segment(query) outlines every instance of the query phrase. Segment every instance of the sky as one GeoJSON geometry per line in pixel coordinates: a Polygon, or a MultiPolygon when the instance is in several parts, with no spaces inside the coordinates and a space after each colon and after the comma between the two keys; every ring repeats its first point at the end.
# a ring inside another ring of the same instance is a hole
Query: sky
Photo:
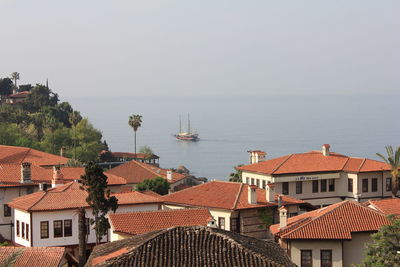
{"type": "Polygon", "coordinates": [[[67,97],[87,96],[171,96],[278,95],[329,95],[334,94],[399,95],[400,0],[343,0],[329,1],[313,0],[303,1],[235,0],[203,1],[173,0],[136,1],[132,0],[58,0],[0,0],[0,77],[5,77],[16,71],[20,73],[21,79],[18,83],[44,83],[48,77],[50,87],[60,95],[67,97]]]}

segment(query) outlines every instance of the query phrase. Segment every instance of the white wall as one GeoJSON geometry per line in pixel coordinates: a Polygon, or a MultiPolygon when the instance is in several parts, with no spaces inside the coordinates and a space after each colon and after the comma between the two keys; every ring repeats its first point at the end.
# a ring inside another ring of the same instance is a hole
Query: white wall
{"type": "MultiPolygon", "coordinates": [[[[76,209],[69,209],[71,210],[66,210],[43,212],[32,212],[32,223],[31,228],[33,232],[33,246],[37,247],[40,246],[57,246],[78,245],[78,213],[76,209]],[[54,229],[53,224],[55,220],[67,220],[72,219],[72,236],[68,237],[54,237],[54,229]],[[41,239],[40,232],[40,221],[49,221],[49,238],[41,239]]],[[[158,203],[153,203],[151,204],[129,205],[122,205],[117,209],[117,213],[126,212],[130,212],[152,210],[156,210],[160,207],[158,203]]],[[[29,224],[29,213],[24,212],[17,209],[15,211],[15,220],[28,220],[29,224]]],[[[95,243],[96,239],[95,236],[95,231],[91,228],[88,238],[88,243],[95,243]]],[[[20,239],[16,239],[16,243],[25,246],[29,246],[28,242],[19,238],[20,239]]],[[[86,218],[94,218],[90,209],[86,209],[86,218]]],[[[106,236],[102,241],[107,241],[106,236]]]]}
{"type": "Polygon", "coordinates": [[[320,250],[332,250],[332,267],[343,267],[342,254],[342,246],[341,241],[337,240],[325,240],[327,241],[321,240],[296,240],[290,242],[290,257],[296,265],[301,266],[301,250],[312,250],[312,254],[313,260],[312,266],[321,266],[320,259],[320,250]]]}
{"type": "Polygon", "coordinates": [[[23,246],[30,247],[31,245],[31,236],[32,228],[31,221],[31,217],[30,213],[23,211],[19,210],[15,210],[14,213],[14,218],[15,228],[16,230],[17,220],[19,221],[20,233],[18,237],[15,230],[14,233],[14,242],[23,246]],[[26,235],[26,225],[23,230],[22,228],[22,222],[26,223],[24,225],[29,224],[29,241],[27,240],[26,235]],[[25,231],[25,237],[23,240],[22,235],[22,231],[25,231]]]}

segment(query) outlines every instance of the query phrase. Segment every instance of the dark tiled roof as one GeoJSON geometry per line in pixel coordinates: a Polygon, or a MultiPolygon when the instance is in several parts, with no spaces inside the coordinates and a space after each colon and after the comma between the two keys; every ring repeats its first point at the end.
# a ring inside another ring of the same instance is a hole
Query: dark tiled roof
{"type": "Polygon", "coordinates": [[[265,241],[240,235],[232,232],[199,226],[194,227],[177,227],[156,231],[109,243],[95,247],[88,261],[86,266],[190,266],[268,266],[272,267],[283,266],[295,266],[281,247],[271,240],[265,241]]]}

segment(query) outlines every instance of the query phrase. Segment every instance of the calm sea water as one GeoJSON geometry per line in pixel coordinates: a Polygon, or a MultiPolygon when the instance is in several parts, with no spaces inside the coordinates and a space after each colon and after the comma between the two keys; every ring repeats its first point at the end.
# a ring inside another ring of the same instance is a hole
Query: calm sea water
{"type": "Polygon", "coordinates": [[[112,151],[133,151],[133,131],[128,125],[128,117],[132,114],[143,114],[142,126],[137,133],[138,147],[146,145],[151,147],[155,154],[160,156],[161,167],[175,167],[184,164],[194,175],[213,179],[226,179],[235,165],[248,163],[247,150],[258,149],[266,151],[268,158],[319,149],[323,143],[330,143],[332,151],[354,156],[376,158],[375,152],[384,152],[384,146],[388,144],[395,146],[400,145],[399,97],[381,96],[320,96],[304,97],[293,96],[254,97],[156,97],[68,98],[73,107],[81,111],[83,115],[88,117],[95,127],[101,130],[112,151]],[[192,127],[199,133],[201,140],[197,142],[188,142],[176,140],[173,136],[179,130],[179,113],[186,128],[186,113],[190,113],[192,127]]]}

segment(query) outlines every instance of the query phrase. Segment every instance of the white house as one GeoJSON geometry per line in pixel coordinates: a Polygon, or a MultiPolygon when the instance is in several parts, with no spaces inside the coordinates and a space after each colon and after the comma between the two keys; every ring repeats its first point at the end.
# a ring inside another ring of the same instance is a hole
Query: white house
{"type": "MultiPolygon", "coordinates": [[[[75,255],[78,242],[78,208],[82,207],[86,207],[86,218],[93,218],[91,210],[86,201],[87,193],[79,182],[70,182],[63,185],[63,181],[55,177],[53,180],[53,188],[45,191],[41,191],[31,194],[19,197],[8,204],[14,209],[14,222],[15,226],[14,239],[15,243],[23,246],[30,247],[65,246],[70,248],[75,255]]],[[[125,193],[116,193],[112,194],[118,199],[118,207],[117,212],[127,212],[157,210],[161,208],[162,201],[158,198],[138,192],[129,192],[125,193]]],[[[88,226],[88,231],[87,242],[89,247],[95,244],[95,231],[88,226]]],[[[102,241],[108,241],[106,235],[102,241]]]]}
{"type": "Polygon", "coordinates": [[[267,184],[274,183],[276,192],[282,194],[299,199],[304,200],[316,206],[324,206],[339,202],[348,199],[353,200],[364,201],[375,198],[383,198],[391,196],[391,183],[390,166],[382,162],[365,158],[361,158],[351,157],[336,153],[330,151],[330,145],[324,144],[321,151],[312,151],[304,153],[292,154],[276,158],[266,160],[264,152],[256,151],[250,151],[250,164],[238,168],[242,173],[242,182],[246,184],[253,185],[265,189],[267,184]]]}

